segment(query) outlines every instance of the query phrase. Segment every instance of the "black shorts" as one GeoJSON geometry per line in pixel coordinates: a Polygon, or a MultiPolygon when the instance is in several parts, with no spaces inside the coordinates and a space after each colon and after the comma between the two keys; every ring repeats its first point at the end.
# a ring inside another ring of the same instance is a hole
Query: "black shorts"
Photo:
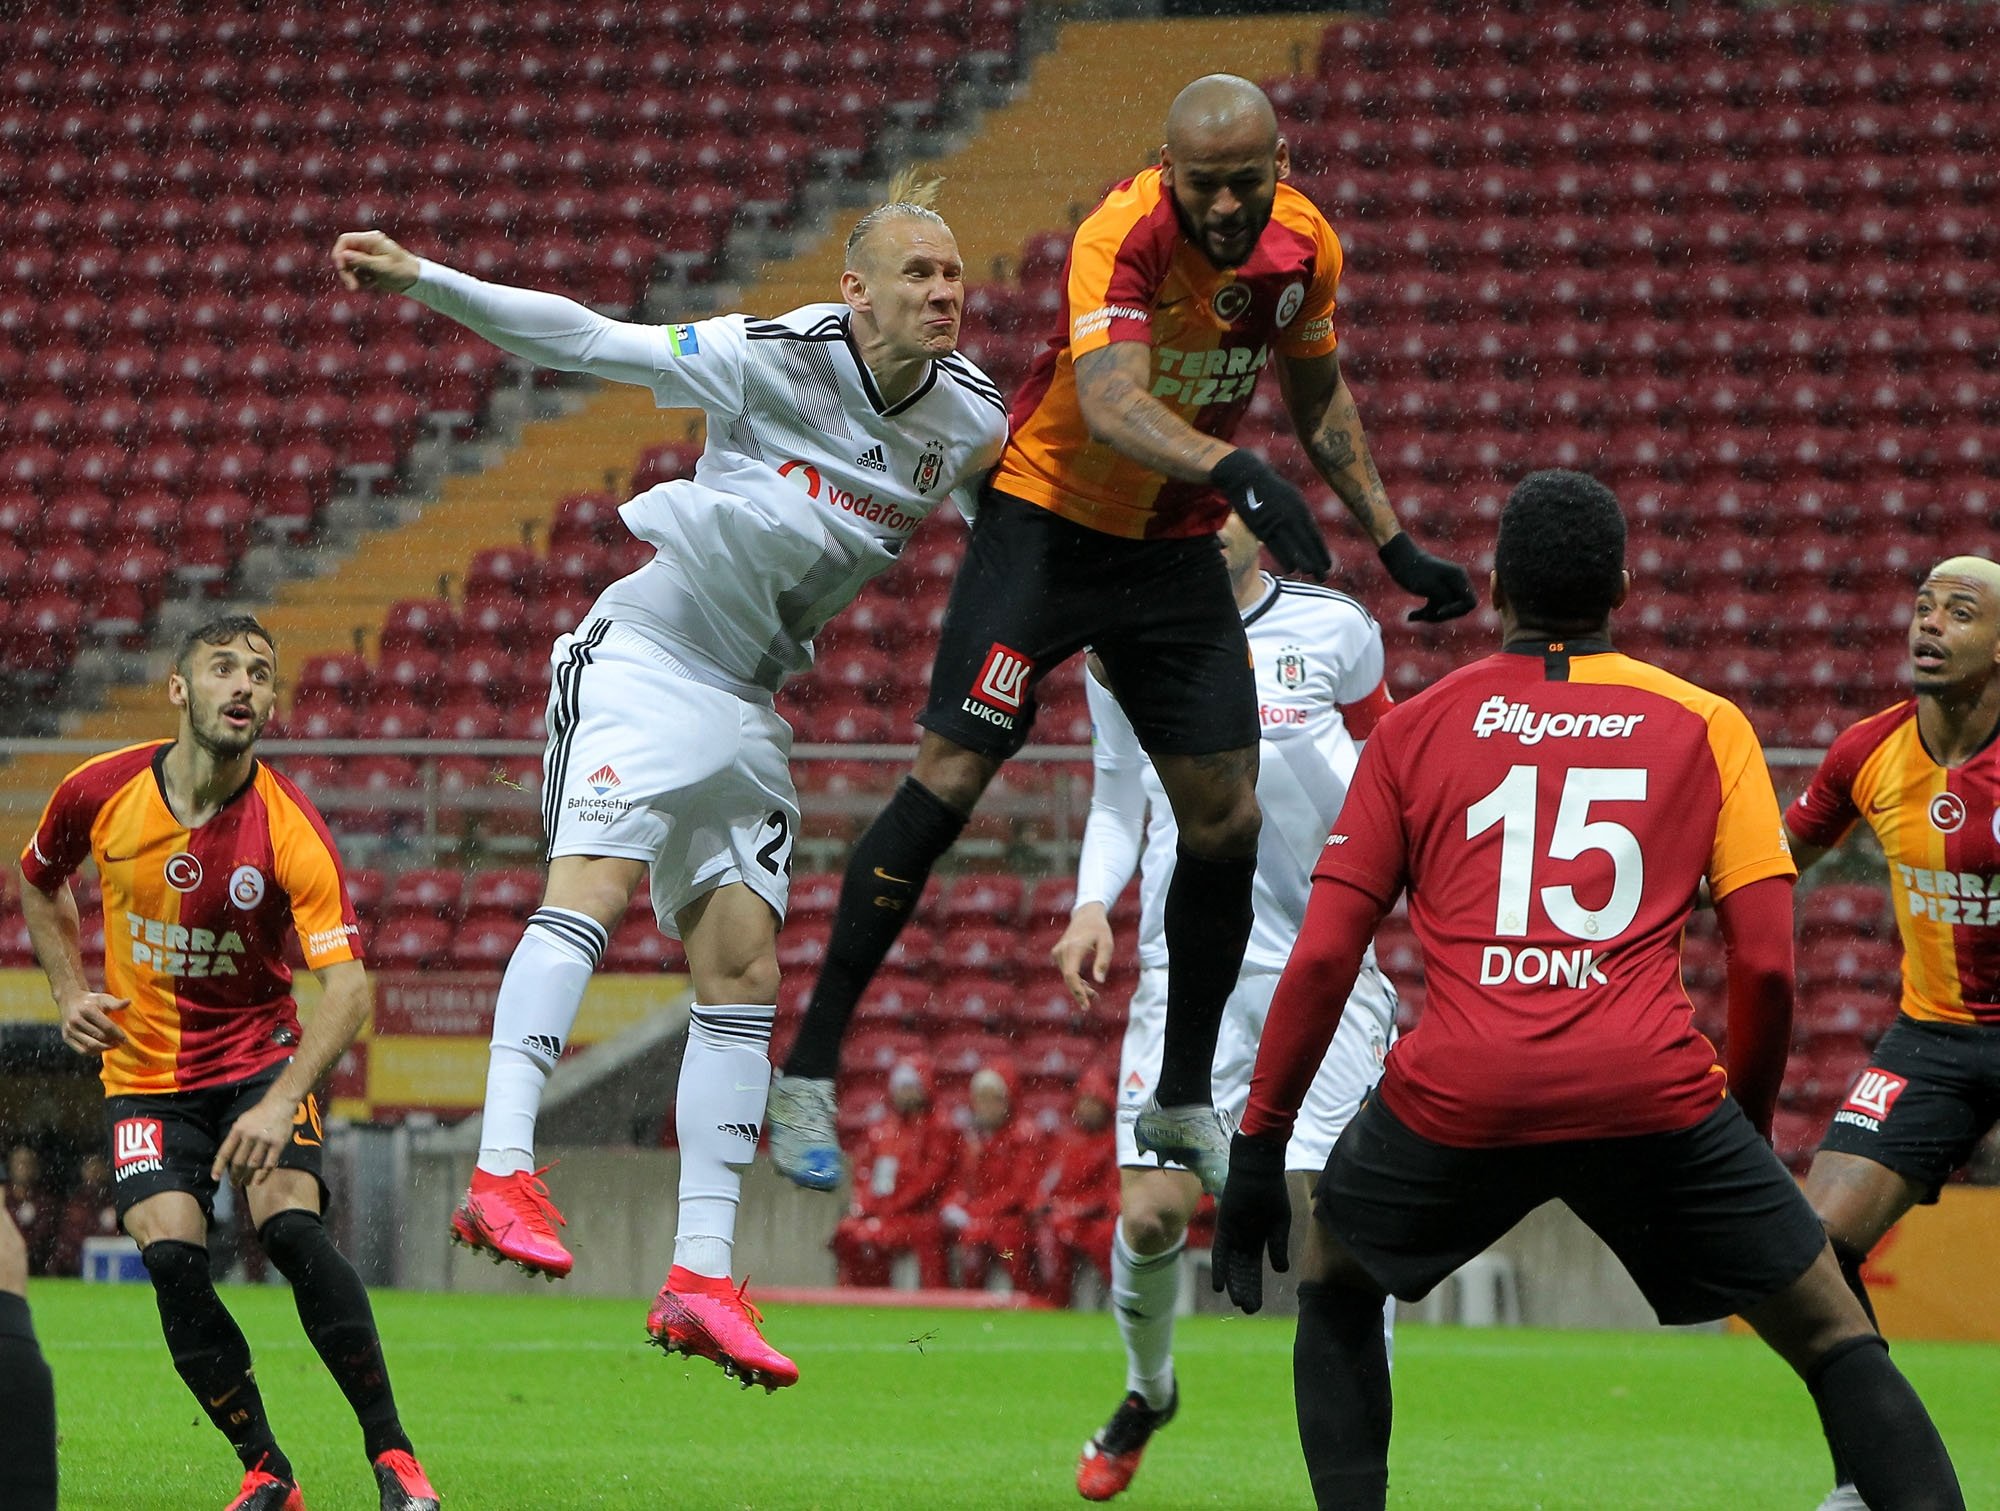
{"type": "Polygon", "coordinates": [[[1923,1202],[1935,1202],[1944,1181],[1970,1158],[1976,1147],[2000,1117],[2000,1031],[1990,1027],[1922,1021],[1900,1016],[1880,1040],[1870,1060],[1837,1109],[1819,1148],[1869,1159],[1927,1188],[1923,1202]]]}
{"type": "Polygon", "coordinates": [[[1457,1148],[1421,1138],[1372,1096],[1342,1134],[1315,1189],[1314,1217],[1340,1239],[1380,1287],[1406,1301],[1416,1301],[1547,1201],[1561,1200],[1606,1243],[1635,1281],[1663,1324],[1684,1325],[1730,1316],[1787,1288],[1809,1268],[1827,1242],[1822,1225],[1791,1176],[1732,1100],[1692,1128],[1667,1133],[1494,1148],[1457,1148]]]}
{"type": "Polygon", "coordinates": [[[1045,675],[1087,645],[1097,653],[1142,746],[1152,755],[1204,755],[1255,747],[1260,737],[1256,693],[1245,632],[1215,536],[1138,541],[1109,535],[987,488],[943,619],[922,726],[989,757],[1006,759],[1025,744],[1036,713],[1035,689],[1045,675]]]}
{"type": "MultiPolygon", "coordinates": [[[[216,1154],[233,1123],[260,1100],[279,1073],[276,1067],[248,1080],[193,1091],[108,1097],[106,1113],[116,1209],[121,1219],[133,1205],[161,1192],[184,1191],[197,1198],[205,1218],[210,1217],[217,1186],[210,1173],[216,1154]]],[[[323,1175],[323,1127],[317,1099],[309,1094],[295,1116],[292,1137],[278,1158],[278,1167],[309,1172],[318,1184],[322,1212],[327,1206],[328,1190],[323,1175]]]]}

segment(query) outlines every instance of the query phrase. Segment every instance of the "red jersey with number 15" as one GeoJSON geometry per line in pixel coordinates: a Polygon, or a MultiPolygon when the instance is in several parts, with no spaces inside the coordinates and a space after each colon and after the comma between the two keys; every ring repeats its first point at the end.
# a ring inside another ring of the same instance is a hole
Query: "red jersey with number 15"
{"type": "Polygon", "coordinates": [[[161,767],[169,742],[153,742],[99,756],[76,769],[59,784],[20,862],[28,883],[52,893],[89,857],[95,860],[103,892],[106,990],[131,1002],[114,1016],[128,1040],[101,1057],[106,1095],[167,1093],[242,1081],[290,1057],[301,1036],[284,945],[295,930],[306,962],[313,970],[359,957],[358,928],[331,835],[310,801],[289,781],[259,761],[248,781],[199,829],[184,826],[165,801],[161,767]]]}
{"type": "Polygon", "coordinates": [[[1423,1137],[1451,1146],[1476,1147],[1643,1134],[1690,1127],[1713,1111],[1727,1084],[1713,1045],[1696,1028],[1680,972],[1680,937],[1704,877],[1718,899],[1756,880],[1794,874],[1768,769],[1747,719],[1731,702],[1592,640],[1505,651],[1464,668],[1384,716],[1368,743],[1315,875],[1355,885],[1386,907],[1407,889],[1410,919],[1427,964],[1427,1005],[1420,1023],[1389,1052],[1379,1093],[1388,1109],[1423,1137]]]}

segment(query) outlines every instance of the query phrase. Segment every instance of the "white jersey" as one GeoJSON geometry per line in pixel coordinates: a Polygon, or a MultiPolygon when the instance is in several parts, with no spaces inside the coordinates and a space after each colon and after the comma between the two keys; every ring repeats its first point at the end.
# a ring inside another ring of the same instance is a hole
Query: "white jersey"
{"type": "MultiPolygon", "coordinates": [[[[1244,971],[1282,971],[1304,919],[1313,869],[1342,804],[1360,754],[1340,708],[1364,702],[1382,686],[1385,660],[1380,627],[1357,601],[1335,590],[1266,576],[1267,592],[1243,616],[1257,683],[1261,736],[1257,797],[1263,815],[1253,893],[1254,922],[1244,961],[1244,971]]],[[[1167,964],[1163,909],[1178,842],[1177,827],[1163,788],[1116,699],[1093,677],[1085,677],[1093,728],[1094,787],[1079,866],[1077,903],[1113,903],[1139,864],[1141,871],[1140,959],[1147,967],[1167,964]]]]}
{"type": "Polygon", "coordinates": [[[661,407],[699,407],[707,415],[707,440],[694,477],[661,484],[627,502],[620,511],[629,529],[658,550],[653,561],[604,590],[589,615],[623,624],[668,649],[697,676],[744,696],[766,699],[786,677],[812,665],[811,638],[873,578],[894,563],[913,531],[948,494],[970,490],[997,461],[1008,433],[1004,401],[992,381],[960,355],[937,359],[908,398],[887,406],[854,344],[845,304],[811,304],[769,321],[735,314],[683,324],[645,325],[611,321],[559,296],[494,285],[425,261],[411,295],[509,350],[547,365],[647,386],[661,407]]]}

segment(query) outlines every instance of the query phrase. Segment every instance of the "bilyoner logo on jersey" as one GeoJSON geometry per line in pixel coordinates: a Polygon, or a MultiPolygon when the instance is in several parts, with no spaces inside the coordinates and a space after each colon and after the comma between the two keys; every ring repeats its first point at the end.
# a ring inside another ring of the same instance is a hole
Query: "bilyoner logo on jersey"
{"type": "Polygon", "coordinates": [[[114,1156],[114,1178],[121,1181],[131,1175],[160,1171],[163,1165],[162,1122],[154,1118],[127,1118],[115,1122],[113,1130],[114,1156]]]}

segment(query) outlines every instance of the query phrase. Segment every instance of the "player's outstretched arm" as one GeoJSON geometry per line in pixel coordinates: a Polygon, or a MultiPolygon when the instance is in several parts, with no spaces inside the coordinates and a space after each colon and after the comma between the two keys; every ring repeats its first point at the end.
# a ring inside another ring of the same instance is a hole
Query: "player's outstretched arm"
{"type": "Polygon", "coordinates": [[[98,1055],[125,1042],[127,1036],[110,1015],[130,1005],[128,1000],[93,990],[85,973],[80,946],[80,916],[69,881],[65,880],[52,893],[43,891],[22,873],[20,889],[22,909],[34,953],[47,978],[59,1012],[60,1032],[65,1043],[79,1054],[98,1055]]]}
{"type": "Polygon", "coordinates": [[[1398,585],[1427,601],[1408,616],[1416,621],[1441,622],[1469,613],[1477,604],[1469,578],[1460,565],[1426,553],[1402,530],[1374,462],[1355,402],[1341,371],[1337,353],[1308,357],[1281,357],[1278,364],[1280,388],[1292,424],[1316,470],[1339,497],[1377,549],[1380,559],[1398,585]]]}
{"type": "Polygon", "coordinates": [[[651,387],[658,375],[661,327],[611,320],[564,296],[489,282],[411,254],[381,231],[344,232],[334,241],[333,262],[343,285],[352,291],[375,290],[404,293],[471,330],[506,351],[546,367],[651,387]]]}
{"type": "Polygon", "coordinates": [[[369,1013],[373,999],[372,986],[362,961],[348,960],[326,966],[316,973],[323,987],[322,999],[305,1028],[299,1047],[261,1100],[236,1120],[218,1150],[211,1177],[219,1181],[226,1175],[239,1181],[274,1167],[291,1137],[300,1104],[350,1046],[369,1013]]]}

